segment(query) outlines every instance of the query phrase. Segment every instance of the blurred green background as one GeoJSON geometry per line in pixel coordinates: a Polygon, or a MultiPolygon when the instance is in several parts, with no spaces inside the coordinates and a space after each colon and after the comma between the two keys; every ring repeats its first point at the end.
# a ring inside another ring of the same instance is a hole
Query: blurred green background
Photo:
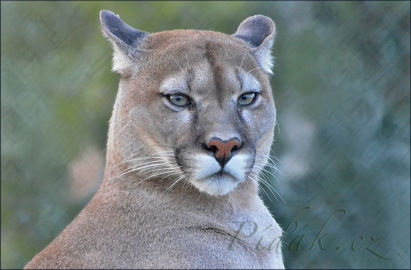
{"type": "Polygon", "coordinates": [[[284,245],[285,265],[290,268],[410,268],[410,6],[410,2],[353,2],[77,2],[1,2],[1,268],[21,268],[53,239],[75,216],[91,197],[101,179],[104,161],[106,133],[119,78],[111,72],[111,47],[100,33],[98,13],[101,8],[113,10],[132,26],[150,32],[182,28],[207,29],[233,34],[239,23],[248,16],[262,13],[274,19],[278,30],[274,51],[276,57],[275,74],[272,80],[279,122],[272,153],[277,159],[279,171],[267,176],[280,195],[272,195],[268,189],[262,191],[265,201],[285,231],[284,245]]]}

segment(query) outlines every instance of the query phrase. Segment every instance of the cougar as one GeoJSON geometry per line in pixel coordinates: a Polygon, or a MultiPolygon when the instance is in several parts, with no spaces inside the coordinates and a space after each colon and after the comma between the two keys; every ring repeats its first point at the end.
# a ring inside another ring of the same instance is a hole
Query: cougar
{"type": "Polygon", "coordinates": [[[274,21],[262,15],[255,15],[244,20],[233,35],[201,30],[175,30],[151,34],[132,28],[112,12],[102,10],[100,14],[102,33],[113,45],[113,70],[122,76],[109,125],[105,174],[101,185],[89,203],[57,238],[27,264],[27,268],[284,268],[281,250],[282,231],[259,196],[259,175],[269,160],[276,119],[276,111],[269,79],[272,67],[271,51],[276,32],[274,21]]]}

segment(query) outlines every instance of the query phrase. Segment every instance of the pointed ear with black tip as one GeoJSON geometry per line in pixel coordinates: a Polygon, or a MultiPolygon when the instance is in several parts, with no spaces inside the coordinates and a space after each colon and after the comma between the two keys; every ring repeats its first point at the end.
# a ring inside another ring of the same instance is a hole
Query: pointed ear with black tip
{"type": "Polygon", "coordinates": [[[106,10],[102,10],[100,13],[100,21],[102,30],[105,37],[112,43],[113,47],[113,70],[120,73],[133,65],[132,61],[137,55],[140,51],[139,49],[141,44],[143,40],[149,36],[149,34],[145,32],[135,29],[128,25],[120,19],[119,15],[117,15],[110,11],[106,10]]]}
{"type": "Polygon", "coordinates": [[[265,16],[261,15],[255,15],[244,20],[239,26],[236,32],[233,36],[246,42],[251,49],[255,56],[260,66],[268,73],[272,74],[273,60],[271,53],[271,49],[273,45],[276,32],[276,28],[274,22],[269,18],[265,16]]]}

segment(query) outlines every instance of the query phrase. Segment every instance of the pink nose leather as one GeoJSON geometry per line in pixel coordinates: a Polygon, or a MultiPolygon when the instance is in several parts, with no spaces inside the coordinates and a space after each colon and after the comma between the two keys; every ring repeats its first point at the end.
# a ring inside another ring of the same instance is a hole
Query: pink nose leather
{"type": "Polygon", "coordinates": [[[239,140],[237,139],[231,139],[228,141],[223,141],[219,139],[213,139],[207,144],[207,148],[211,150],[216,150],[215,157],[220,163],[223,163],[229,159],[230,159],[232,151],[239,148],[241,144],[239,140]]]}

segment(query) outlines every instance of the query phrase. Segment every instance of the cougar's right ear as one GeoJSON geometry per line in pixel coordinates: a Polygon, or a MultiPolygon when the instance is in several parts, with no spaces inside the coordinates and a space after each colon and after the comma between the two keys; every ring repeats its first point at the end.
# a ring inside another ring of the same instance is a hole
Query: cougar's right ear
{"type": "Polygon", "coordinates": [[[128,25],[120,19],[119,15],[117,15],[110,11],[106,10],[102,10],[100,13],[100,21],[103,33],[106,38],[112,43],[113,47],[113,71],[121,73],[125,70],[133,65],[133,60],[140,51],[139,49],[141,44],[143,40],[149,36],[149,33],[138,30],[128,25]]]}
{"type": "Polygon", "coordinates": [[[261,15],[256,15],[247,18],[240,24],[236,32],[233,36],[246,42],[252,50],[260,65],[267,73],[272,73],[273,59],[271,55],[271,49],[273,45],[276,32],[276,28],[274,22],[268,17],[261,15]]]}

